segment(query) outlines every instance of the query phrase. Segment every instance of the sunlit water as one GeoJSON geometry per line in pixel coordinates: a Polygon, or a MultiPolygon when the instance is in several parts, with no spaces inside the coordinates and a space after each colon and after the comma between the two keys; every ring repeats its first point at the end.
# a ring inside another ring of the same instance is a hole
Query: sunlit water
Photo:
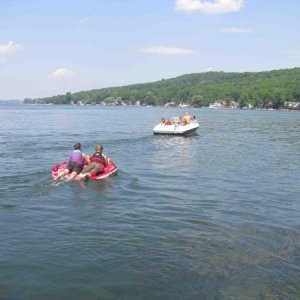
{"type": "Polygon", "coordinates": [[[256,111],[188,109],[200,122],[198,133],[190,137],[174,137],[154,136],[151,131],[160,118],[182,114],[185,110],[170,108],[116,108],[53,106],[0,106],[0,147],[2,171],[0,177],[0,299],[300,299],[300,114],[274,111],[256,111]],[[118,165],[119,175],[102,182],[90,182],[85,185],[74,182],[53,183],[51,179],[51,166],[66,159],[74,144],[79,141],[83,144],[83,150],[91,155],[96,143],[103,144],[107,155],[118,165]]]}

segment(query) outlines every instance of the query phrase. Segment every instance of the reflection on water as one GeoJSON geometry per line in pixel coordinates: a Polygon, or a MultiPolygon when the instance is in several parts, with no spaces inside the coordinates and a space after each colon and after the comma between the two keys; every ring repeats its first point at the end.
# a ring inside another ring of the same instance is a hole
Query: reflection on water
{"type": "Polygon", "coordinates": [[[79,181],[80,187],[88,189],[95,191],[100,194],[109,188],[109,184],[110,186],[111,184],[112,183],[108,184],[107,180],[113,180],[113,178],[111,176],[110,178],[101,180],[83,180],[79,181]]]}
{"type": "Polygon", "coordinates": [[[3,155],[0,183],[0,224],[2,229],[0,237],[0,298],[9,299],[98,299],[141,299],[298,299],[300,271],[300,204],[299,200],[300,160],[300,114],[260,111],[218,110],[191,109],[190,113],[200,119],[201,125],[196,135],[186,137],[176,136],[153,136],[152,129],[161,115],[181,115],[183,110],[172,108],[42,107],[22,106],[1,110],[0,151],[3,155]],[[119,174],[106,180],[81,182],[51,182],[51,166],[67,158],[74,144],[79,140],[82,144],[85,152],[91,154],[98,143],[104,144],[106,154],[118,165],[119,174]],[[82,124],[78,129],[78,118],[82,124]]]}
{"type": "Polygon", "coordinates": [[[169,169],[173,174],[178,172],[179,165],[182,172],[185,172],[181,174],[183,177],[193,163],[194,159],[194,154],[193,144],[197,143],[198,139],[198,135],[194,135],[192,136],[154,136],[153,144],[154,148],[149,159],[154,162],[155,168],[160,169],[169,169]],[[186,168],[182,169],[181,166],[186,166],[186,168]]]}
{"type": "Polygon", "coordinates": [[[159,145],[163,146],[165,145],[169,146],[169,145],[177,147],[175,146],[180,145],[186,145],[190,146],[193,141],[199,139],[199,134],[195,133],[193,135],[187,136],[182,136],[162,135],[155,135],[153,136],[155,145],[159,145]]]}

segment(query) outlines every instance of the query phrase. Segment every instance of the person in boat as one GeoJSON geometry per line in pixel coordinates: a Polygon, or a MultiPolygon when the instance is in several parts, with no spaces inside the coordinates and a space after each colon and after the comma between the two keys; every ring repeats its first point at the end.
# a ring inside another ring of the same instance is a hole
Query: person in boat
{"type": "Polygon", "coordinates": [[[183,125],[187,125],[191,123],[192,119],[191,115],[187,112],[186,111],[182,119],[182,121],[183,125]]]}
{"type": "Polygon", "coordinates": [[[83,169],[83,171],[77,176],[77,180],[86,179],[92,176],[96,176],[102,173],[107,165],[108,165],[107,160],[103,153],[103,146],[101,145],[96,145],[95,149],[95,153],[90,158],[90,164],[83,169]]]}
{"type": "Polygon", "coordinates": [[[172,125],[171,121],[169,119],[165,121],[164,125],[172,125]]]}
{"type": "Polygon", "coordinates": [[[165,118],[161,118],[161,120],[160,124],[163,125],[165,124],[165,118]]]}
{"type": "Polygon", "coordinates": [[[70,154],[69,159],[68,165],[67,165],[66,169],[65,169],[58,173],[58,175],[52,179],[57,180],[61,178],[61,177],[70,173],[72,174],[68,177],[68,181],[73,179],[79,174],[80,174],[83,168],[84,164],[88,164],[89,162],[89,156],[86,154],[81,152],[81,144],[77,142],[74,146],[74,151],[70,154]]]}

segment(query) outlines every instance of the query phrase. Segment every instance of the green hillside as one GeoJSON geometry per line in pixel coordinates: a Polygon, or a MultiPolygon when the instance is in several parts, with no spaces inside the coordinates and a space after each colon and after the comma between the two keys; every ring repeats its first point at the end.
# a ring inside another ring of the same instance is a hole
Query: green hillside
{"type": "Polygon", "coordinates": [[[60,95],[46,98],[30,99],[25,99],[24,103],[63,104],[77,103],[90,104],[113,104],[118,105],[125,104],[132,105],[139,103],[142,105],[164,105],[169,102],[174,102],[178,104],[182,102],[187,103],[196,107],[206,106],[216,101],[223,101],[226,105],[230,105],[232,101],[237,102],[240,107],[250,104],[255,107],[269,107],[278,108],[283,107],[284,102],[300,102],[300,68],[287,69],[261,72],[230,73],[222,72],[211,72],[183,75],[175,78],[158,81],[152,83],[138,84],[120,87],[99,89],[74,93],[69,92],[64,95],[60,95]]]}

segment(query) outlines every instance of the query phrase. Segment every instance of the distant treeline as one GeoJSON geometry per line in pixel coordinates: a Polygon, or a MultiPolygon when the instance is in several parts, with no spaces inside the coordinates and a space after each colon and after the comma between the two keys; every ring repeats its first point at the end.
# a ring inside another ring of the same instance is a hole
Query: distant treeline
{"type": "Polygon", "coordinates": [[[25,99],[23,103],[38,104],[78,104],[129,105],[150,105],[161,106],[171,102],[178,104],[182,103],[189,104],[195,107],[200,107],[207,106],[216,101],[222,101],[229,106],[234,102],[240,107],[249,105],[262,108],[266,107],[279,108],[283,107],[285,102],[300,102],[300,68],[287,69],[261,72],[230,73],[222,72],[209,72],[184,75],[174,78],[151,83],[139,84],[120,87],[99,89],[74,93],[67,92],[65,95],[61,95],[45,98],[29,99],[25,99]]]}

